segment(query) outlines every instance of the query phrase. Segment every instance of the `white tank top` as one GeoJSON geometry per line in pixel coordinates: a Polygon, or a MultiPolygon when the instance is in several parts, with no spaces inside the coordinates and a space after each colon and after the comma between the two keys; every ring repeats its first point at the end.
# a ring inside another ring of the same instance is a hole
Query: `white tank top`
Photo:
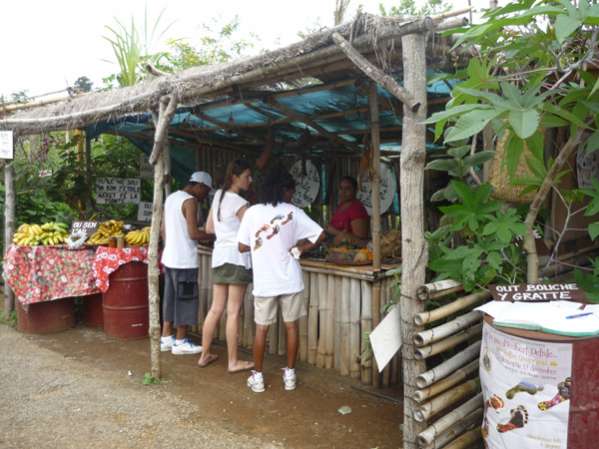
{"type": "Polygon", "coordinates": [[[162,256],[162,264],[169,268],[185,269],[192,268],[198,268],[197,242],[190,238],[187,227],[187,223],[182,211],[182,206],[184,201],[195,197],[185,192],[180,190],[173,193],[167,197],[164,208],[165,242],[165,247],[162,256]]]}

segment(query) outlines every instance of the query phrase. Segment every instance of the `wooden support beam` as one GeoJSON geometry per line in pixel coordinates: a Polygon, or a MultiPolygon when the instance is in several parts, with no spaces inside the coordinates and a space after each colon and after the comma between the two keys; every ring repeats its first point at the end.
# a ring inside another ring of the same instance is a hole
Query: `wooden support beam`
{"type": "Polygon", "coordinates": [[[333,41],[337,44],[346,55],[363,73],[377,83],[383,86],[393,95],[397,98],[413,112],[417,112],[421,102],[415,100],[410,93],[396,82],[394,78],[387,74],[370,62],[364,57],[346,40],[338,33],[333,33],[332,37],[333,41]]]}
{"type": "Polygon", "coordinates": [[[424,360],[416,360],[413,336],[418,329],[414,324],[415,315],[424,311],[424,302],[417,300],[417,289],[425,283],[426,266],[428,261],[428,252],[424,232],[425,228],[424,215],[424,176],[426,132],[424,122],[427,112],[426,97],[426,38],[424,34],[413,34],[402,37],[404,85],[420,106],[416,111],[404,102],[401,160],[400,169],[400,196],[402,251],[401,295],[401,308],[402,361],[404,378],[404,433],[403,449],[417,449],[417,436],[424,430],[424,424],[416,421],[413,416],[417,406],[413,398],[416,390],[416,378],[427,369],[424,360]]]}
{"type": "MultiPolygon", "coordinates": [[[[220,121],[209,116],[201,111],[195,111],[194,114],[199,118],[215,125],[219,127],[224,131],[228,132],[232,132],[238,135],[250,140],[253,144],[258,144],[257,136],[250,132],[240,129],[240,126],[234,125],[224,122],[220,121]]],[[[258,143],[263,144],[265,139],[263,139],[258,143]]]]}
{"type": "Polygon", "coordinates": [[[337,135],[327,130],[315,121],[309,116],[298,112],[291,108],[280,103],[273,99],[268,100],[268,104],[280,111],[289,118],[293,120],[301,121],[315,130],[321,135],[327,138],[335,144],[349,148],[356,151],[361,151],[360,147],[356,144],[341,138],[337,135]]]}
{"type": "Polygon", "coordinates": [[[166,95],[160,98],[159,111],[157,118],[158,120],[155,124],[155,132],[153,149],[149,157],[149,163],[155,165],[158,159],[158,157],[162,151],[167,141],[166,138],[171,120],[176,111],[177,103],[177,98],[173,95],[166,95]]]}
{"type": "MultiPolygon", "coordinates": [[[[154,163],[154,185],[152,215],[149,246],[148,251],[148,281],[149,303],[149,325],[151,375],[158,380],[161,376],[160,357],[160,301],[158,255],[161,224],[163,216],[164,188],[165,151],[158,151],[154,163]]],[[[163,149],[167,144],[167,135],[164,131],[171,119],[166,120],[158,114],[153,114],[153,120],[156,125],[155,148],[163,149]],[[163,128],[159,129],[161,123],[163,128]]],[[[160,111],[167,114],[166,107],[161,106],[160,111]]]]}
{"type": "MultiPolygon", "coordinates": [[[[4,183],[5,193],[4,216],[4,253],[5,255],[11,243],[15,229],[16,199],[15,185],[14,181],[15,175],[15,171],[11,161],[4,161],[4,183]]],[[[15,297],[6,280],[4,283],[4,313],[7,318],[15,308],[15,297]]]]}

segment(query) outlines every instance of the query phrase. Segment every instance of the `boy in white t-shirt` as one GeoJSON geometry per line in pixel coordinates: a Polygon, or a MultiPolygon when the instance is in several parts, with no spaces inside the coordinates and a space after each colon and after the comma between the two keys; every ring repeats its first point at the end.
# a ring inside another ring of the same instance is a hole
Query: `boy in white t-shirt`
{"type": "Polygon", "coordinates": [[[280,303],[287,334],[287,366],[284,370],[283,378],[285,390],[294,390],[296,385],[295,365],[298,348],[298,331],[297,320],[307,314],[305,301],[302,294],[304,287],[301,267],[298,260],[301,253],[318,245],[324,238],[323,229],[300,209],[290,203],[295,187],[294,179],[287,171],[279,167],[272,170],[264,180],[262,201],[248,209],[243,216],[238,235],[239,249],[241,253],[251,251],[253,274],[253,286],[256,332],[253,350],[255,369],[246,384],[255,392],[264,392],[263,365],[266,338],[269,326],[276,321],[278,304],[280,303]]]}

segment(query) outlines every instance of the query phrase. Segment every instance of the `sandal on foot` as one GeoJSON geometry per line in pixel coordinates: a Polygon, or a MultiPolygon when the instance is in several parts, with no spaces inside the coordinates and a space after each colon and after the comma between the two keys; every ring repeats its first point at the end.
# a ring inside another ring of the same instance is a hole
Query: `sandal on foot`
{"type": "Polygon", "coordinates": [[[210,354],[206,356],[206,360],[202,362],[200,358],[200,360],[198,360],[198,366],[202,368],[207,366],[218,359],[218,355],[214,354],[210,354]]]}

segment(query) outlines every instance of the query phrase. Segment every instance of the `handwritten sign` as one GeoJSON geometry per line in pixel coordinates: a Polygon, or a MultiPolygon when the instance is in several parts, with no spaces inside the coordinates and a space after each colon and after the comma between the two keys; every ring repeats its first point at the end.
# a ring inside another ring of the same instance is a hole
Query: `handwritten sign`
{"type": "Polygon", "coordinates": [[[489,288],[494,299],[499,301],[545,302],[555,300],[563,300],[584,301],[586,297],[585,293],[574,283],[551,283],[547,284],[529,284],[507,285],[491,285],[489,288]]]}
{"type": "Polygon", "coordinates": [[[88,238],[91,235],[98,229],[99,223],[94,221],[74,221],[71,228],[71,233],[78,231],[83,231],[88,238]]]}
{"type": "Polygon", "coordinates": [[[0,159],[13,159],[13,131],[0,131],[0,159]]]}
{"type": "Polygon", "coordinates": [[[151,222],[153,202],[140,202],[138,206],[138,211],[137,220],[141,222],[151,222]]]}
{"type": "MultiPolygon", "coordinates": [[[[380,212],[383,213],[387,211],[391,205],[397,189],[397,182],[396,177],[391,167],[386,164],[382,163],[380,165],[380,212]]],[[[372,188],[370,179],[364,179],[360,184],[357,194],[357,198],[362,202],[368,213],[370,216],[372,213],[372,196],[371,194],[372,188]]]]}
{"type": "Polygon", "coordinates": [[[106,178],[98,178],[96,181],[96,200],[98,204],[116,203],[120,204],[131,203],[139,203],[140,201],[141,180],[138,178],[118,178],[108,177],[106,178]]]}

